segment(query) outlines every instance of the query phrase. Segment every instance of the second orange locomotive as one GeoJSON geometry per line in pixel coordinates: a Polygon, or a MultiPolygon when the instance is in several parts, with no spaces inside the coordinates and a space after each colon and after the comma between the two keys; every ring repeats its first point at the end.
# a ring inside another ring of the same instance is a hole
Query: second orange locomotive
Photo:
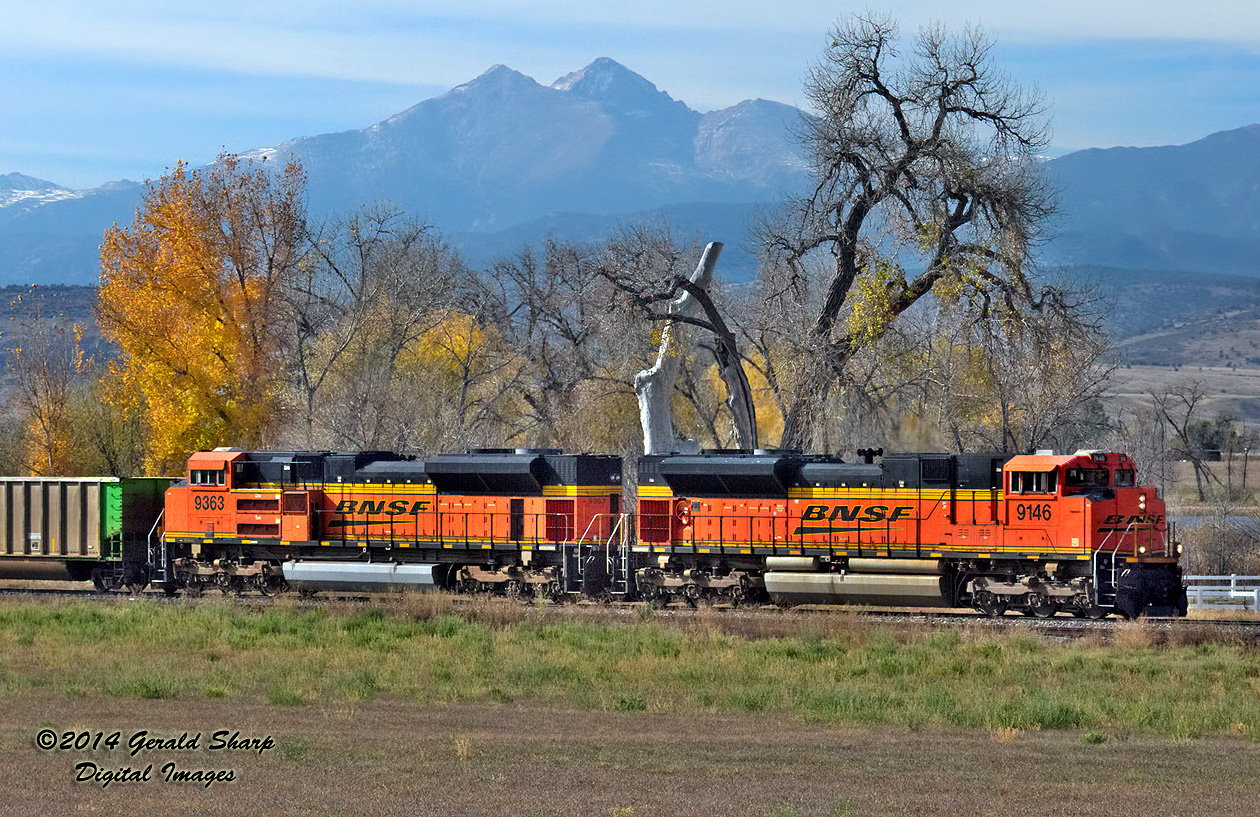
{"type": "Polygon", "coordinates": [[[1083,616],[1185,613],[1186,599],[1180,580],[1179,549],[1155,489],[1137,486],[1134,464],[1121,453],[1084,452],[1063,456],[1044,454],[1019,456],[916,454],[888,455],[868,451],[862,464],[789,452],[716,452],[642,458],[639,469],[640,506],[637,550],[655,563],[640,570],[638,586],[647,597],[743,597],[762,590],[778,601],[971,606],[994,616],[1013,608],[1044,617],[1063,611],[1083,616]]]}

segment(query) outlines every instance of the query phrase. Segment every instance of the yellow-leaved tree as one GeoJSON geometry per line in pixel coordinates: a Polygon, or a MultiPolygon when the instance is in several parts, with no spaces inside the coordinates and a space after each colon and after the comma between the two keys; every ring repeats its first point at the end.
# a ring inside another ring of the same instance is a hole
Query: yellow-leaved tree
{"type": "Polygon", "coordinates": [[[294,161],[283,167],[223,154],[213,166],[190,170],[182,163],[150,186],[130,228],[111,227],[104,236],[98,318],[104,336],[118,345],[120,352],[110,371],[123,388],[110,391],[142,413],[148,440],[144,468],[148,474],[176,472],[191,451],[224,445],[265,446],[276,425],[284,369],[281,361],[283,286],[299,267],[305,241],[304,174],[294,161]]]}

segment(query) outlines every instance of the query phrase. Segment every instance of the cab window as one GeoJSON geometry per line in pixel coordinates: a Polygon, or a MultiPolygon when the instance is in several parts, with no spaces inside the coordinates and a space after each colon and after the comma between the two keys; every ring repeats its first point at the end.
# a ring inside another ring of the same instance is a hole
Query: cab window
{"type": "Polygon", "coordinates": [[[1135,471],[1130,469],[1120,469],[1115,472],[1115,481],[1114,483],[1116,487],[1135,487],[1136,483],[1135,475],[1135,471]]]}
{"type": "Polygon", "coordinates": [[[1018,471],[1010,472],[1011,491],[1018,494],[1029,493],[1055,493],[1057,489],[1057,472],[1052,470],[1047,472],[1026,472],[1018,471]]]}
{"type": "Polygon", "coordinates": [[[1109,486],[1109,473],[1106,469],[1094,468],[1067,468],[1065,478],[1066,487],[1073,488],[1104,487],[1109,486]]]}
{"type": "Polygon", "coordinates": [[[207,486],[220,486],[225,485],[225,471],[221,469],[215,470],[207,470],[195,469],[190,471],[190,477],[189,481],[190,485],[207,486]]]}

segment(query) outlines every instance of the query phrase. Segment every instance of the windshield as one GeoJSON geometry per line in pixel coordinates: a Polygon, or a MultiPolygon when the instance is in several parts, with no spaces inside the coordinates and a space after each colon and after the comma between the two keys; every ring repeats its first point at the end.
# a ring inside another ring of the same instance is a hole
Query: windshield
{"type": "Polygon", "coordinates": [[[1109,483],[1109,473],[1106,469],[1088,468],[1069,468],[1066,472],[1065,483],[1067,487],[1106,487],[1109,483]]]}

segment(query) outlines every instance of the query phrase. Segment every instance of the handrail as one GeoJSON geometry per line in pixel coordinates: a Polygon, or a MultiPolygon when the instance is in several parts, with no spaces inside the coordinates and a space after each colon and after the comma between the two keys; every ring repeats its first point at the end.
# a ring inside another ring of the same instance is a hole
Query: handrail
{"type": "MultiPolygon", "coordinates": [[[[165,509],[163,508],[159,513],[150,529],[147,537],[149,566],[151,574],[155,565],[158,562],[163,554],[160,540],[155,540],[155,535],[160,525],[164,515],[165,509]]],[[[165,563],[156,566],[160,567],[162,574],[162,579],[167,580],[165,563]]]]}
{"type": "MultiPolygon", "coordinates": [[[[463,511],[444,510],[406,515],[380,514],[388,518],[389,526],[384,539],[391,541],[409,541],[417,545],[461,543],[466,547],[472,546],[469,521],[474,517],[489,518],[490,522],[484,539],[536,545],[544,544],[569,545],[578,543],[569,537],[576,529],[574,525],[576,514],[556,511],[522,514],[522,519],[534,519],[534,536],[511,537],[511,512],[463,511]],[[462,535],[450,535],[442,523],[441,516],[462,517],[462,535]],[[415,525],[415,532],[409,535],[395,534],[395,527],[399,525],[415,525]],[[437,517],[430,520],[434,530],[427,535],[420,532],[421,521],[429,517],[437,517]],[[555,521],[559,536],[550,538],[546,533],[548,520],[555,521]],[[495,533],[500,519],[507,520],[508,533],[500,536],[495,533]]],[[[372,540],[372,531],[368,530],[362,535],[348,535],[344,530],[356,527],[368,527],[376,522],[372,514],[359,521],[348,517],[340,534],[340,541],[372,540]]],[[[335,514],[335,509],[315,509],[315,514],[335,514]]],[[[322,520],[319,525],[320,532],[325,532],[322,520]]]]}

